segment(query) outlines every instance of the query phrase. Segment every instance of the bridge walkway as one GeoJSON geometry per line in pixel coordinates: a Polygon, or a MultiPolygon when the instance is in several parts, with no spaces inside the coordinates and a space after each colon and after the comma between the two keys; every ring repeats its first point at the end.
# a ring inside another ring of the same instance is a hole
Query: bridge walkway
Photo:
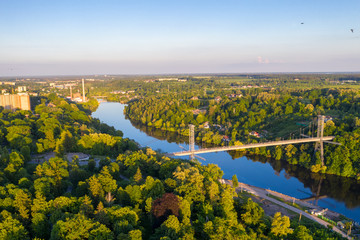
{"type": "Polygon", "coordinates": [[[196,150],[190,151],[185,151],[170,153],[169,156],[184,156],[196,154],[207,153],[225,151],[237,150],[253,148],[264,147],[274,146],[281,145],[296,144],[301,143],[316,142],[333,140],[336,137],[332,136],[326,136],[324,137],[316,137],[308,138],[294,139],[278,141],[271,141],[262,143],[244,144],[246,145],[230,146],[221,147],[209,148],[204,148],[196,150]]]}

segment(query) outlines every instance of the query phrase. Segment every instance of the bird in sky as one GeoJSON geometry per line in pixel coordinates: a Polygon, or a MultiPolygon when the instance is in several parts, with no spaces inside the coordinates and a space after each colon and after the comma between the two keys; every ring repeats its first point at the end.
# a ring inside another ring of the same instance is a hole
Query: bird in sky
{"type": "Polygon", "coordinates": [[[354,30],[354,29],[350,29],[350,30],[353,34],[354,30]]]}
{"type": "Polygon", "coordinates": [[[304,22],[301,22],[301,24],[304,24],[304,22]]]}

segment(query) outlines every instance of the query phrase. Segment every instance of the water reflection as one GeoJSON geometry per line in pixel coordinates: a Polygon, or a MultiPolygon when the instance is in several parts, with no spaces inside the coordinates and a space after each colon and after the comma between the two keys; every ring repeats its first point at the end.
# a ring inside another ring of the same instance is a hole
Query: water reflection
{"type": "MultiPolygon", "coordinates": [[[[256,161],[265,161],[271,165],[275,171],[280,172],[283,170],[286,172],[285,176],[294,177],[304,184],[304,188],[309,188],[313,194],[313,196],[316,196],[315,201],[318,199],[326,196],[334,199],[338,201],[344,202],[346,207],[351,209],[360,206],[360,185],[355,179],[347,178],[342,177],[334,175],[329,175],[314,173],[300,166],[288,164],[287,162],[274,160],[275,159],[264,159],[260,160],[262,157],[256,157],[256,161]]],[[[250,156],[251,160],[255,158],[250,156]]]]}

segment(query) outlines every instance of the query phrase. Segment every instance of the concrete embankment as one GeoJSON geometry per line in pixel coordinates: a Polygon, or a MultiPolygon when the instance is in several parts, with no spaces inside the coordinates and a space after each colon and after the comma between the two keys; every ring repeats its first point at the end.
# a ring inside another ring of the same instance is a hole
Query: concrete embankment
{"type": "MultiPolygon", "coordinates": [[[[265,199],[278,205],[282,207],[290,210],[301,215],[326,227],[331,226],[333,231],[338,232],[343,238],[352,239],[343,232],[335,226],[333,226],[327,222],[298,208],[291,206],[268,195],[270,194],[280,198],[284,200],[290,199],[298,204],[306,207],[315,208],[320,208],[311,204],[289,196],[266,189],[239,182],[239,187],[236,188],[236,192],[243,191],[243,190],[248,192],[263,199],[265,199]]],[[[223,184],[232,185],[232,181],[225,179],[218,180],[223,184]]]]}

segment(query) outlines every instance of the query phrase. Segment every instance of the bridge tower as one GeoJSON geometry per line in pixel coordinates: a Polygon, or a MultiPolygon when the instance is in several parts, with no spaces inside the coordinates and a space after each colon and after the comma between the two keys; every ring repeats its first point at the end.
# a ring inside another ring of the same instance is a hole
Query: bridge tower
{"type": "Polygon", "coordinates": [[[324,165],[324,151],[323,144],[324,126],[324,122],[325,116],[321,115],[318,115],[318,125],[317,134],[317,138],[320,138],[320,141],[318,142],[316,142],[315,148],[315,152],[318,151],[320,151],[321,160],[322,164],[323,167],[324,165]]]}
{"type": "Polygon", "coordinates": [[[194,157],[195,145],[195,139],[194,130],[195,126],[192,124],[190,124],[189,127],[189,151],[191,152],[190,157],[191,160],[194,159],[195,155],[194,157]]]}

